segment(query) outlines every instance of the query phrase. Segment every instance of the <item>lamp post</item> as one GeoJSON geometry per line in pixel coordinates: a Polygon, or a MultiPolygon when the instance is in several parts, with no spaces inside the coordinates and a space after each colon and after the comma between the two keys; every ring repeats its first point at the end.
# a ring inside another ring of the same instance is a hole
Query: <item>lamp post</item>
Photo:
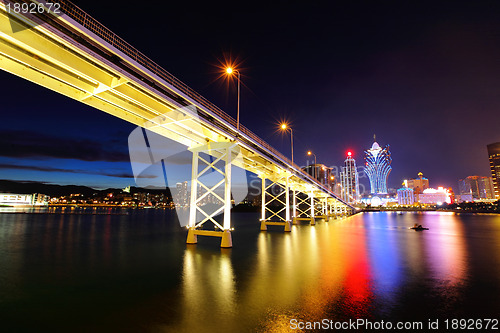
{"type": "Polygon", "coordinates": [[[292,163],[292,167],[294,163],[294,158],[293,141],[293,131],[291,127],[287,126],[287,124],[283,123],[282,123],[280,127],[281,127],[281,130],[285,131],[290,130],[291,142],[291,149],[292,163]]]}
{"type": "Polygon", "coordinates": [[[316,156],[312,151],[309,151],[308,150],[307,155],[311,156],[309,155],[313,155],[314,157],[314,163],[313,170],[314,172],[313,177],[316,178],[316,166],[317,162],[316,160],[316,156]]]}
{"type": "Polygon", "coordinates": [[[239,70],[233,69],[232,67],[228,67],[226,68],[226,72],[228,75],[232,75],[234,71],[237,75],[237,82],[238,80],[237,89],[237,131],[239,131],[239,126],[240,120],[239,122],[240,108],[240,74],[239,70]]]}

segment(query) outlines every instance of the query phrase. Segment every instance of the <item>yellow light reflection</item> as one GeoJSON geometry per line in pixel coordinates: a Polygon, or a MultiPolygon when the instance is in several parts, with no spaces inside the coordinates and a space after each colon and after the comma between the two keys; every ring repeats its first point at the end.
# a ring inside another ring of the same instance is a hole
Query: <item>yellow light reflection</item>
{"type": "Polygon", "coordinates": [[[230,257],[231,253],[231,249],[221,249],[219,253],[201,252],[194,246],[190,246],[186,248],[184,257],[183,276],[183,318],[181,326],[185,331],[190,332],[200,331],[200,326],[203,326],[206,331],[234,331],[236,322],[234,319],[234,313],[237,308],[235,301],[235,292],[234,274],[230,257]],[[224,320],[228,316],[233,318],[233,320],[224,320]],[[207,311],[207,309],[214,309],[214,311],[207,311]]]}

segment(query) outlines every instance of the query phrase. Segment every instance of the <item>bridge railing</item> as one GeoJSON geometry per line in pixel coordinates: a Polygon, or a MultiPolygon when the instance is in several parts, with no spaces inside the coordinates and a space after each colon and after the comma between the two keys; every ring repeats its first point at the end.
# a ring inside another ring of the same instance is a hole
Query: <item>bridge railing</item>
{"type": "MultiPolygon", "coordinates": [[[[69,17],[125,54],[150,71],[170,84],[188,97],[192,99],[208,110],[236,128],[236,120],[177,78],[135,48],[91,16],[70,1],[64,0],[53,0],[61,5],[61,10],[69,17]]],[[[247,128],[240,124],[238,129],[244,134],[291,166],[305,178],[316,185],[333,194],[328,188],[313,178],[285,156],[247,128]]]]}

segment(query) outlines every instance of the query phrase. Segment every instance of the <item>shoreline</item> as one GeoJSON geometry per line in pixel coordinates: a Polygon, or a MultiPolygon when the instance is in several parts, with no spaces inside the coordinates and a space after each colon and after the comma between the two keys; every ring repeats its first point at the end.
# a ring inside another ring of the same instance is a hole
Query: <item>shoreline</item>
{"type": "Polygon", "coordinates": [[[395,209],[387,208],[373,208],[367,209],[365,208],[360,211],[363,212],[380,212],[384,211],[391,212],[444,212],[450,212],[462,214],[475,214],[479,213],[496,214],[500,214],[500,211],[484,210],[479,210],[481,209],[476,210],[452,209],[447,209],[425,208],[399,208],[395,209]]]}

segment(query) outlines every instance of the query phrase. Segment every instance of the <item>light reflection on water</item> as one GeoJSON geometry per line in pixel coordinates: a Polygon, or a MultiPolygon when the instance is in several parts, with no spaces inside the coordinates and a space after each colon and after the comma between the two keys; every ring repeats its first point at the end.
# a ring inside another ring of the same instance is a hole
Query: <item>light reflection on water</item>
{"type": "Polygon", "coordinates": [[[289,331],[290,319],[317,321],[326,318],[336,321],[352,318],[395,319],[459,318],[480,317],[498,314],[500,309],[496,301],[500,295],[500,217],[496,215],[457,215],[446,213],[364,213],[344,219],[319,222],[315,227],[304,224],[293,226],[291,233],[284,233],[278,228],[259,233],[257,213],[234,214],[236,229],[233,235],[234,249],[218,249],[218,240],[199,237],[199,245],[185,245],[185,231],[178,226],[169,211],[133,211],[128,215],[0,214],[0,323],[22,323],[26,328],[45,327],[55,330],[201,332],[230,331],[257,331],[266,332],[289,331]],[[416,223],[429,227],[429,231],[419,232],[408,229],[416,223]],[[23,318],[31,318],[23,324],[23,318]]]}

